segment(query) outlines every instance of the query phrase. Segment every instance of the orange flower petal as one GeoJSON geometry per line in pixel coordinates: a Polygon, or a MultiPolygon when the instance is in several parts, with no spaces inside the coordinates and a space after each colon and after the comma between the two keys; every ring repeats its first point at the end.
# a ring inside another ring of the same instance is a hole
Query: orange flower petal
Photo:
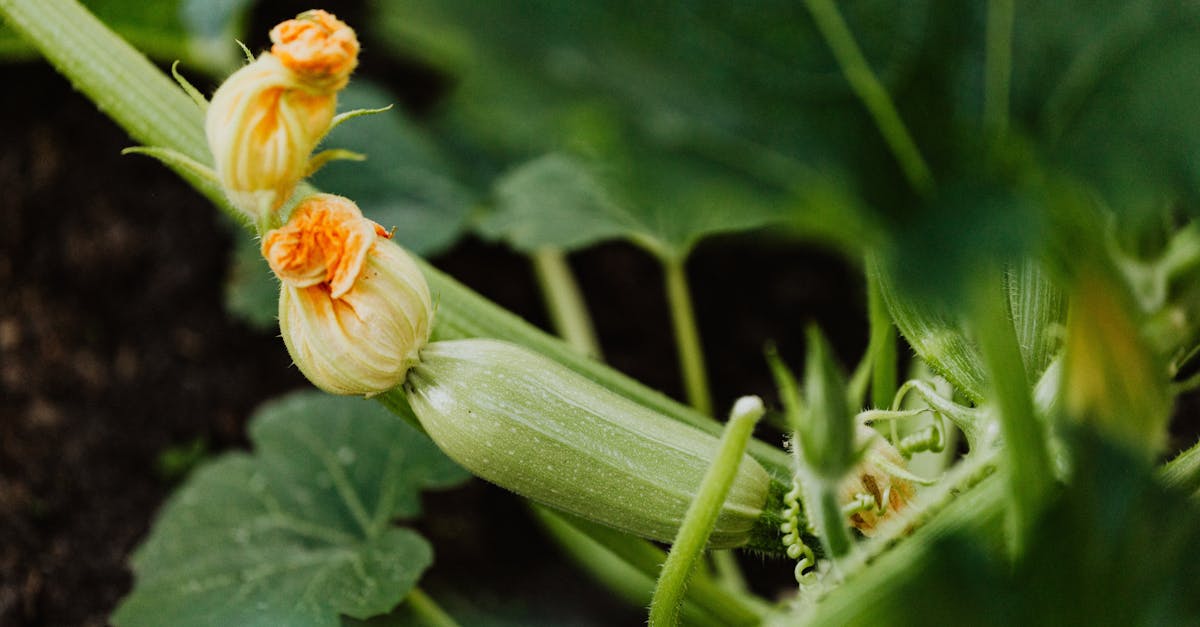
{"type": "Polygon", "coordinates": [[[296,207],[288,224],[267,234],[263,241],[262,252],[272,269],[280,279],[297,288],[309,287],[320,284],[328,286],[331,298],[339,299],[352,289],[360,275],[367,255],[380,236],[381,226],[363,216],[357,206],[350,200],[330,194],[318,194],[307,198],[296,207]]]}
{"type": "Polygon", "coordinates": [[[300,14],[297,18],[280,23],[269,33],[273,44],[271,51],[284,65],[318,88],[333,91],[341,89],[356,66],[359,44],[355,31],[331,14],[322,10],[314,10],[300,14]]]}

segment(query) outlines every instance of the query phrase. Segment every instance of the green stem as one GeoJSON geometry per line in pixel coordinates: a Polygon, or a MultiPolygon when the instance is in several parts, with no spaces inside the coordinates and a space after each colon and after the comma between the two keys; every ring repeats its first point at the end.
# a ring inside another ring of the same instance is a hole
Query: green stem
{"type": "Polygon", "coordinates": [[[910,183],[921,195],[931,194],[935,186],[931,172],[899,114],[891,98],[870,67],[833,0],[805,0],[818,28],[837,61],[848,83],[867,109],[910,183]]]}
{"type": "Polygon", "coordinates": [[[748,589],[745,578],[737,561],[734,550],[714,550],[709,554],[716,573],[716,577],[721,586],[734,593],[746,593],[748,589]]]}
{"type": "MultiPolygon", "coordinates": [[[[589,521],[534,505],[533,510],[539,519],[567,551],[579,557],[578,561],[597,577],[632,600],[644,606],[650,602],[655,583],[654,579],[659,573],[667,557],[666,553],[650,542],[589,521]]],[[[705,576],[697,575],[688,587],[683,612],[687,624],[754,625],[762,620],[762,611],[752,602],[756,599],[727,591],[705,576]]]]}
{"type": "Polygon", "coordinates": [[[868,286],[868,314],[870,333],[868,350],[872,357],[871,386],[872,406],[879,409],[890,408],[898,386],[897,364],[896,331],[884,302],[878,274],[871,270],[876,265],[869,262],[865,265],[868,269],[866,278],[868,286]]]}
{"type": "Polygon", "coordinates": [[[689,404],[700,413],[712,416],[712,404],[699,333],[694,314],[692,302],[683,260],[672,258],[664,261],[664,267],[666,287],[680,363],[683,373],[685,388],[689,404]]]}
{"type": "Polygon", "coordinates": [[[414,587],[409,593],[406,599],[407,604],[412,611],[421,621],[425,625],[429,627],[458,627],[458,623],[447,613],[430,597],[419,588],[414,587]]]}
{"type": "Polygon", "coordinates": [[[987,8],[985,79],[983,121],[985,129],[995,138],[1000,138],[1006,133],[1009,115],[1009,88],[1011,77],[1012,40],[1014,16],[1014,0],[989,0],[987,8]]]}
{"type": "Polygon", "coordinates": [[[602,361],[602,352],[581,291],[573,273],[562,251],[554,248],[542,248],[531,255],[536,275],[554,327],[558,335],[582,354],[602,361]]]}
{"type": "Polygon", "coordinates": [[[678,624],[684,592],[697,562],[701,556],[732,483],[755,425],[764,412],[761,400],[756,397],[744,397],[735,404],[721,440],[716,457],[703,478],[699,491],[689,506],[658,580],[651,605],[649,620],[651,627],[671,626],[678,624]]]}
{"type": "Polygon", "coordinates": [[[980,277],[979,287],[974,293],[972,314],[981,355],[990,377],[992,398],[999,412],[1001,431],[1004,438],[1010,502],[1010,547],[1015,555],[1020,555],[1024,547],[1025,534],[1035,518],[1054,482],[1053,468],[1046,444],[1047,435],[1036,415],[1017,338],[1003,293],[997,287],[1003,283],[989,273],[980,277]]]}
{"type": "Polygon", "coordinates": [[[808,488],[807,504],[808,512],[817,526],[817,533],[821,539],[827,555],[836,568],[840,570],[840,563],[851,551],[854,544],[847,525],[847,518],[838,499],[837,482],[814,476],[804,482],[808,488]]]}

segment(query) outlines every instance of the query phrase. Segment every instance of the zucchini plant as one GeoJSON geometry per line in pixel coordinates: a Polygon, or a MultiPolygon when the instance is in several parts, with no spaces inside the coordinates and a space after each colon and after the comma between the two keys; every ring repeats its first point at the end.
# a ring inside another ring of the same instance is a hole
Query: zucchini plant
{"type": "Polygon", "coordinates": [[[141,144],[126,151],[159,158],[243,228],[230,304],[250,321],[277,326],[293,362],[318,389],[265,406],[251,423],[254,454],[229,454],[200,468],[168,503],[133,561],[134,588],[111,617],[116,625],[336,624],[455,624],[456,609],[418,586],[436,547],[395,521],[418,515],[420,489],[449,489],[473,475],[528,500],[550,536],[600,581],[648,608],[650,624],[1194,624],[1199,619],[1200,451],[1173,417],[1175,399],[1200,387],[1200,227],[1197,223],[1200,76],[1200,11],[1189,2],[902,2],[895,0],[768,2],[752,13],[706,0],[655,4],[380,0],[372,5],[382,54],[402,55],[461,78],[441,117],[422,126],[393,110],[378,87],[358,85],[359,33],[326,10],[306,11],[270,30],[271,49],[255,52],[208,98],[172,65],[170,78],[73,0],[0,0],[0,16],[141,144]],[[687,256],[707,236],[735,231],[764,242],[818,241],[847,255],[865,276],[869,347],[852,369],[837,362],[821,329],[810,325],[800,377],[773,348],[765,358],[778,389],[769,418],[787,434],[784,447],[752,436],[767,409],[757,396],[715,408],[686,271],[687,256]],[[630,241],[661,262],[687,406],[608,368],[566,253],[614,237],[630,241]],[[476,294],[422,259],[467,226],[530,256],[560,338],[552,337],[476,294]],[[732,551],[753,552],[787,578],[786,594],[768,599],[745,586],[732,551]],[[432,212],[436,226],[407,231],[403,218],[432,212]]]}

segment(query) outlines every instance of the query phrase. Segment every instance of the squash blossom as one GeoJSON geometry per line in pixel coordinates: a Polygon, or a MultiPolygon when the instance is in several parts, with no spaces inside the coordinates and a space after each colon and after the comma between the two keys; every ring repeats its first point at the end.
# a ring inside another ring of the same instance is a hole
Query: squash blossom
{"type": "Polygon", "coordinates": [[[229,77],[216,91],[208,108],[205,127],[207,139],[214,158],[216,174],[231,203],[259,224],[279,209],[310,170],[310,155],[331,127],[335,112],[338,90],[344,87],[357,62],[358,44],[353,30],[324,11],[311,11],[277,25],[270,35],[275,43],[270,53],[265,53],[229,77]]]}
{"type": "Polygon", "coordinates": [[[285,21],[274,27],[270,33],[270,38],[273,44],[271,52],[286,67],[291,70],[310,88],[333,92],[341,90],[347,84],[350,73],[356,68],[359,45],[355,31],[331,14],[321,10],[312,10],[300,14],[294,19],[285,21]]]}
{"type": "Polygon", "coordinates": [[[877,506],[858,510],[849,516],[850,524],[868,537],[873,536],[877,526],[886,519],[903,510],[916,494],[911,480],[894,475],[890,468],[904,468],[906,464],[904,458],[894,446],[869,427],[860,424],[856,427],[858,444],[865,447],[865,452],[853,470],[842,479],[838,486],[839,502],[848,503],[859,495],[869,496],[877,506]]]}
{"type": "Polygon", "coordinates": [[[287,224],[266,234],[261,251],[282,285],[279,303],[280,330],[293,361],[315,386],[330,393],[372,396],[389,390],[403,382],[410,367],[418,361],[421,348],[428,342],[432,326],[433,308],[429,290],[422,273],[411,258],[381,226],[364,217],[356,204],[344,197],[318,193],[299,202],[287,224]]]}

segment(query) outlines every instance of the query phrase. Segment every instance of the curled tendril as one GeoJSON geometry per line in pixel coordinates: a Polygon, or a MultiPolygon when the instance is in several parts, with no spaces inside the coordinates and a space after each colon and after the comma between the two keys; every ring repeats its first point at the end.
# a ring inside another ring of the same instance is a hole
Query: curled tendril
{"type": "Polygon", "coordinates": [[[952,422],[966,437],[969,447],[974,449],[981,440],[986,430],[987,415],[981,409],[960,405],[940,395],[929,383],[919,380],[909,380],[899,388],[889,409],[878,409],[861,412],[856,418],[867,423],[892,421],[891,439],[906,457],[921,450],[940,451],[946,444],[944,420],[952,422]],[[895,421],[925,413],[932,413],[934,427],[921,430],[903,439],[896,432],[895,421]],[[908,410],[900,409],[909,392],[917,394],[929,407],[908,410]]]}
{"type": "MultiPolygon", "coordinates": [[[[785,507],[781,514],[784,521],[780,526],[780,530],[783,535],[782,542],[789,557],[798,560],[794,572],[797,583],[803,585],[816,581],[816,569],[817,563],[815,555],[812,549],[804,543],[799,522],[799,515],[802,510],[801,493],[801,487],[798,481],[793,477],[792,489],[784,495],[784,501],[785,507]]],[[[805,528],[811,533],[811,525],[805,528]]]]}
{"type": "Polygon", "coordinates": [[[918,452],[926,452],[941,453],[945,447],[944,427],[941,420],[936,418],[933,423],[904,437],[897,445],[897,449],[907,458],[918,452]]]}
{"type": "Polygon", "coordinates": [[[890,495],[890,487],[888,487],[881,499],[877,499],[874,495],[867,493],[857,493],[851,501],[842,507],[842,511],[845,516],[851,516],[855,514],[870,511],[874,511],[881,515],[886,512],[887,502],[890,495]]]}

